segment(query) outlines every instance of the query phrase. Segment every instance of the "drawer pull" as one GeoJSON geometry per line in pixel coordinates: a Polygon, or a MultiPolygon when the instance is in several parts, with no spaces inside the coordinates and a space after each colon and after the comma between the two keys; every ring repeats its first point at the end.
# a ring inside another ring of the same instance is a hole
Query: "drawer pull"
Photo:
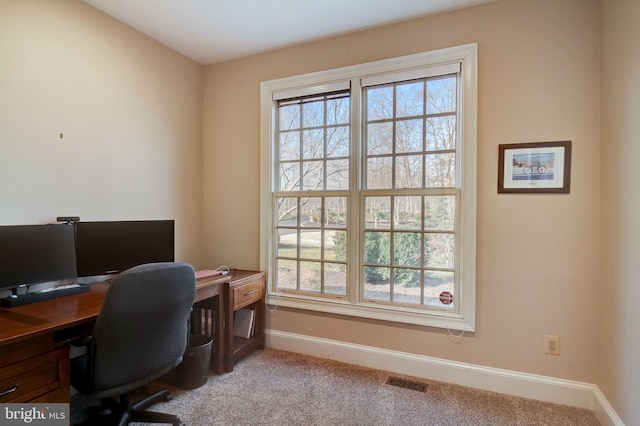
{"type": "Polygon", "coordinates": [[[7,395],[14,392],[18,389],[19,385],[17,384],[16,384],[11,388],[6,390],[0,393],[0,397],[7,395]]]}
{"type": "Polygon", "coordinates": [[[243,294],[245,296],[251,295],[255,293],[255,289],[251,289],[253,290],[248,291],[243,294]]]}

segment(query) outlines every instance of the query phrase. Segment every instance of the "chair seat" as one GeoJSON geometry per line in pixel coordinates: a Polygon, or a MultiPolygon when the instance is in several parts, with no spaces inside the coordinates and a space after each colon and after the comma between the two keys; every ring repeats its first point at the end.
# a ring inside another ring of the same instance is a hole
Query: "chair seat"
{"type": "Polygon", "coordinates": [[[88,357],[85,355],[74,358],[70,360],[70,374],[71,384],[76,390],[90,398],[98,399],[124,394],[139,388],[168,373],[181,363],[183,357],[181,357],[173,363],[168,365],[164,368],[156,371],[154,375],[150,377],[144,377],[140,379],[132,381],[116,388],[110,388],[102,390],[93,388],[90,383],[87,383],[88,368],[89,366],[88,357]]]}

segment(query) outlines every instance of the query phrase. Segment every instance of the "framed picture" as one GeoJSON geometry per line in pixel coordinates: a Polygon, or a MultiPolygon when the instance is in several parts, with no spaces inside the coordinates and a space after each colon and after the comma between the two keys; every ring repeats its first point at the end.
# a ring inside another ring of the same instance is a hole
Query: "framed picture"
{"type": "Polygon", "coordinates": [[[548,142],[513,144],[503,144],[499,145],[498,193],[570,193],[571,141],[561,141],[559,142],[548,142]]]}

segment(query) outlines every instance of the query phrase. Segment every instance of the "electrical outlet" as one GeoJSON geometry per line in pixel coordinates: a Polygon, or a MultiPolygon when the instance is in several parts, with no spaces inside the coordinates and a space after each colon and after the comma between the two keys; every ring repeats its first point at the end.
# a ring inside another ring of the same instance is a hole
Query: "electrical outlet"
{"type": "Polygon", "coordinates": [[[544,353],[552,355],[560,355],[560,336],[546,335],[544,337],[544,353]]]}

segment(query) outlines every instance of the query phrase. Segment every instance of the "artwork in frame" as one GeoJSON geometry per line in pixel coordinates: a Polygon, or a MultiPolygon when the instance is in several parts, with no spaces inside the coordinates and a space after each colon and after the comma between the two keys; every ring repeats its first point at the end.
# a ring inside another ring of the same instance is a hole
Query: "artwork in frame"
{"type": "Polygon", "coordinates": [[[571,141],[560,141],[558,142],[547,142],[512,144],[499,144],[498,193],[570,193],[571,155],[571,141]]]}

